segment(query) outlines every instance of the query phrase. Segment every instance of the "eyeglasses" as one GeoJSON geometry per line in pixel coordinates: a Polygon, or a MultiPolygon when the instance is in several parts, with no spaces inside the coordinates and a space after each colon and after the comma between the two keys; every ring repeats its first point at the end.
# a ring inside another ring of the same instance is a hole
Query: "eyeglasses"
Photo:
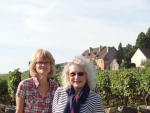
{"type": "Polygon", "coordinates": [[[44,65],[42,64],[47,65],[51,63],[52,62],[48,61],[43,62],[39,61],[40,62],[36,62],[36,64],[40,65],[44,65]]]}
{"type": "Polygon", "coordinates": [[[75,75],[82,76],[86,73],[82,72],[75,73],[73,72],[69,74],[71,77],[74,77],[75,75]]]}

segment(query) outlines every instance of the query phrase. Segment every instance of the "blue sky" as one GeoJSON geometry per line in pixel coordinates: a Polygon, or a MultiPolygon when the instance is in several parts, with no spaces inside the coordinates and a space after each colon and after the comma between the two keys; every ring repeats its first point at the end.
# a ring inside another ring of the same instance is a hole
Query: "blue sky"
{"type": "Polygon", "coordinates": [[[150,25],[150,0],[86,0],[34,0],[12,0],[14,1],[6,0],[1,0],[0,3],[0,67],[0,73],[7,73],[19,67],[21,72],[28,70],[28,62],[31,58],[32,55],[37,49],[42,48],[50,51],[55,59],[56,63],[60,63],[67,62],[75,56],[81,55],[84,51],[90,47],[99,47],[100,45],[105,46],[113,46],[117,49],[120,41],[124,47],[129,43],[134,45],[138,35],[141,31],[146,33],[150,25]]]}

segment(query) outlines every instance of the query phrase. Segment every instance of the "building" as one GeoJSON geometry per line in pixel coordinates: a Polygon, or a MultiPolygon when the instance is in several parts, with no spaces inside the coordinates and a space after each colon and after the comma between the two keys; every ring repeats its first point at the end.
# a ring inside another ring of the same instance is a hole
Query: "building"
{"type": "Polygon", "coordinates": [[[110,67],[110,69],[113,70],[118,70],[120,66],[121,63],[125,61],[123,60],[115,59],[111,62],[110,67]]]}
{"type": "Polygon", "coordinates": [[[131,62],[136,64],[136,67],[141,67],[141,62],[142,60],[145,61],[147,60],[150,61],[150,49],[144,49],[138,48],[136,52],[134,54],[131,59],[131,62]]]}
{"type": "Polygon", "coordinates": [[[100,66],[101,70],[103,70],[107,69],[107,66],[110,65],[113,60],[118,58],[118,52],[114,46],[112,47],[108,47],[99,45],[101,46],[96,48],[88,47],[90,48],[86,50],[81,54],[84,56],[91,61],[91,60],[95,60],[99,68],[100,66]]]}

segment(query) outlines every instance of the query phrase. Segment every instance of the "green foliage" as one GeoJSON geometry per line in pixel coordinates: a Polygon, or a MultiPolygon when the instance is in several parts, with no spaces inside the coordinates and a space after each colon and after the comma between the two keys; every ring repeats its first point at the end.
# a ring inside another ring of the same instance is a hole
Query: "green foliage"
{"type": "Polygon", "coordinates": [[[28,79],[29,77],[29,73],[25,73],[21,74],[21,80],[28,79]]]}
{"type": "Polygon", "coordinates": [[[143,68],[141,71],[140,82],[140,91],[143,92],[141,91],[146,92],[150,95],[150,69],[143,68]]]}
{"type": "Polygon", "coordinates": [[[128,63],[129,62],[125,61],[121,63],[120,66],[121,68],[124,67],[126,68],[128,63]]]}
{"type": "Polygon", "coordinates": [[[137,49],[137,47],[135,46],[130,45],[132,44],[127,44],[126,47],[123,47],[123,56],[124,54],[123,59],[126,60],[128,62],[130,62],[133,55],[137,49]]]}
{"type": "Polygon", "coordinates": [[[98,70],[101,70],[101,67],[98,67],[98,70]]]}
{"type": "Polygon", "coordinates": [[[124,55],[122,54],[124,54],[123,51],[122,44],[121,41],[118,47],[118,59],[122,60],[124,55]]]}
{"type": "Polygon", "coordinates": [[[8,91],[8,87],[7,80],[5,79],[0,79],[0,103],[1,103],[5,100],[4,96],[8,91]]]}
{"type": "Polygon", "coordinates": [[[61,72],[57,73],[56,73],[51,79],[56,82],[57,82],[60,87],[62,85],[61,80],[61,72]]]}
{"type": "Polygon", "coordinates": [[[8,87],[7,80],[5,79],[0,79],[0,94],[4,93],[2,92],[7,92],[8,90],[7,91],[8,87]]]}
{"type": "Polygon", "coordinates": [[[118,47],[118,59],[122,60],[123,59],[129,62],[130,62],[133,55],[137,49],[137,47],[135,46],[130,45],[132,44],[127,44],[126,47],[122,47],[122,44],[121,41],[118,47]]]}
{"type": "Polygon", "coordinates": [[[90,61],[92,62],[94,66],[97,66],[97,64],[95,60],[90,61]]]}
{"type": "Polygon", "coordinates": [[[133,106],[139,105],[141,101],[139,100],[145,95],[142,95],[146,93],[150,94],[150,69],[146,68],[141,68],[143,69],[137,68],[134,68],[130,69],[122,69],[113,71],[106,71],[108,70],[103,71],[99,71],[99,72],[97,75],[97,88],[98,92],[101,96],[102,100],[105,101],[104,104],[107,104],[109,101],[109,105],[113,103],[111,102],[115,103],[116,100],[119,105],[123,105],[124,100],[124,96],[128,96],[128,105],[135,105],[133,106]],[[131,104],[132,103],[134,104],[131,104]]]}
{"type": "Polygon", "coordinates": [[[144,66],[145,68],[150,67],[150,61],[148,60],[144,61],[146,60],[142,60],[141,62],[141,66],[144,66]]]}
{"type": "Polygon", "coordinates": [[[110,67],[110,65],[108,65],[107,68],[107,70],[111,70],[110,67]]]}
{"type": "Polygon", "coordinates": [[[136,64],[134,63],[129,63],[127,66],[127,68],[136,68],[136,64]]]}
{"type": "Polygon", "coordinates": [[[19,68],[17,69],[15,69],[14,72],[12,72],[10,71],[8,75],[8,92],[11,97],[12,97],[13,101],[14,101],[16,96],[15,97],[17,90],[18,84],[20,83],[21,79],[21,72],[19,72],[19,68]]]}
{"type": "Polygon", "coordinates": [[[55,65],[57,73],[61,72],[61,65],[59,64],[57,64],[55,65]]]}
{"type": "Polygon", "coordinates": [[[4,79],[8,80],[8,75],[2,75],[1,74],[0,79],[4,79]]]}
{"type": "Polygon", "coordinates": [[[101,95],[103,100],[107,100],[110,96],[111,95],[110,82],[111,84],[110,78],[108,72],[109,71],[99,71],[99,74],[98,72],[96,81],[97,85],[97,92],[101,95]]]}
{"type": "Polygon", "coordinates": [[[141,32],[138,36],[138,38],[136,40],[136,47],[141,48],[145,49],[143,48],[147,49],[150,49],[150,42],[149,38],[144,34],[146,33],[141,32]]]}
{"type": "MultiPolygon", "coordinates": [[[[21,74],[21,80],[23,80],[29,78],[29,73],[25,73],[21,74]]],[[[0,79],[4,79],[8,80],[8,75],[2,75],[1,77],[0,75],[0,79]]]]}
{"type": "Polygon", "coordinates": [[[150,28],[149,28],[146,34],[146,36],[150,38],[150,28]]]}

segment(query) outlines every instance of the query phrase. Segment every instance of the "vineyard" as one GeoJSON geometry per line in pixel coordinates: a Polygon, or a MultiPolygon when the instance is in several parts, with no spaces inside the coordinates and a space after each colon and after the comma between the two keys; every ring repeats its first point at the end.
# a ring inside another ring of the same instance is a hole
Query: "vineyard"
{"type": "Polygon", "coordinates": [[[106,71],[100,71],[102,70],[97,71],[97,81],[96,79],[97,85],[96,91],[102,98],[104,106],[116,106],[120,105],[133,106],[137,106],[143,104],[148,105],[150,90],[150,69],[146,68],[141,68],[143,69],[137,68],[134,68],[130,69],[123,69],[115,71],[110,71],[104,70],[106,71]]]}
{"type": "MultiPolygon", "coordinates": [[[[101,96],[103,103],[104,107],[120,106],[124,105],[129,106],[148,105],[150,90],[150,69],[146,68],[133,68],[131,69],[121,69],[116,71],[102,70],[98,70],[96,71],[97,77],[96,81],[97,85],[95,92],[99,94],[101,96]]],[[[4,98],[7,93],[8,84],[8,80],[0,78],[0,87],[2,88],[0,92],[0,102],[6,102],[5,98],[4,98]]],[[[61,86],[61,77],[60,79],[61,72],[57,72],[54,77],[51,78],[55,81],[61,86]]],[[[22,74],[21,77],[22,80],[28,78],[28,74],[22,74]]]]}

